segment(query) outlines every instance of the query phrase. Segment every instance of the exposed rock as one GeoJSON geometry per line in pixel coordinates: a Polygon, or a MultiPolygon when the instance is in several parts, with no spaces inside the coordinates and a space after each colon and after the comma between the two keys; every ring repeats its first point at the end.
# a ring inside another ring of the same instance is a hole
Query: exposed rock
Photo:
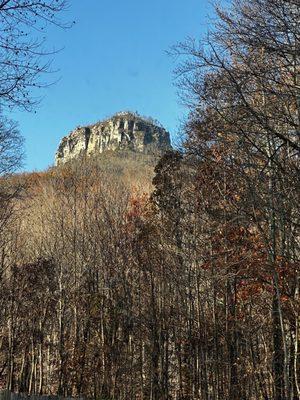
{"type": "Polygon", "coordinates": [[[105,152],[103,151],[129,150],[140,153],[151,154],[159,154],[164,152],[171,148],[170,137],[169,133],[156,121],[149,118],[142,117],[136,113],[126,112],[121,112],[108,119],[86,127],[79,127],[62,139],[55,156],[55,164],[57,165],[65,163],[72,159],[87,155],[94,155],[105,152]]]}

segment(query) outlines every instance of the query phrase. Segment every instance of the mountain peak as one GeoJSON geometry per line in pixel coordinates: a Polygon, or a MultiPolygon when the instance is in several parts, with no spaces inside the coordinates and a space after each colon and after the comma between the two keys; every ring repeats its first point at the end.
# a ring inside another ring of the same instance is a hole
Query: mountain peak
{"type": "Polygon", "coordinates": [[[78,127],[62,139],[56,152],[55,161],[56,165],[63,164],[69,161],[83,156],[96,155],[108,151],[117,151],[128,150],[139,153],[152,154],[161,154],[171,148],[170,135],[162,126],[158,121],[149,117],[145,117],[135,112],[127,111],[122,111],[115,114],[110,118],[100,121],[95,124],[82,127],[78,127]]]}

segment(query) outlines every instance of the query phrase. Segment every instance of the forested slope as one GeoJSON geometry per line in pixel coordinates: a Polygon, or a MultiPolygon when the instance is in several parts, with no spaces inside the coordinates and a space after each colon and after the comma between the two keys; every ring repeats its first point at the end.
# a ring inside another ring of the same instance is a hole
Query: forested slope
{"type": "MultiPolygon", "coordinates": [[[[239,145],[225,137],[208,150],[209,160],[200,159],[191,152],[193,142],[187,142],[187,153],[183,155],[175,151],[167,153],[157,164],[154,172],[148,161],[107,157],[107,166],[104,160],[85,160],[43,173],[15,177],[14,184],[21,183],[20,198],[12,204],[12,214],[4,236],[7,246],[2,254],[1,321],[1,382],[11,390],[32,393],[58,393],[62,395],[96,397],[107,399],[174,398],[190,399],[243,398],[248,399],[273,398],[274,340],[274,298],[273,265],[270,261],[267,218],[269,214],[268,174],[262,177],[259,158],[256,168],[237,170],[237,156],[245,156],[239,145]],[[256,189],[254,202],[253,186],[260,177],[259,193],[256,189]],[[236,155],[233,163],[228,153],[236,155]],[[148,176],[154,176],[153,187],[148,176]]],[[[278,241],[289,247],[289,257],[279,254],[274,262],[278,278],[279,298],[291,363],[289,375],[291,384],[297,391],[296,320],[299,304],[295,282],[298,265],[296,237],[278,231],[278,241]]],[[[296,193],[290,190],[287,198],[280,196],[281,212],[291,212],[296,193]]],[[[284,180],[290,188],[292,183],[284,180]]]]}

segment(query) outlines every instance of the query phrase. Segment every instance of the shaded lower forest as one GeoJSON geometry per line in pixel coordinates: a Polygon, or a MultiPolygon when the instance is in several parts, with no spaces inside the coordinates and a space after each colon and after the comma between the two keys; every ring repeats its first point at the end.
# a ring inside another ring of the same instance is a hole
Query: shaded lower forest
{"type": "MultiPolygon", "coordinates": [[[[129,179],[119,178],[121,160],[116,174],[105,171],[101,162],[83,161],[41,174],[33,174],[14,178],[22,188],[19,201],[13,200],[6,214],[9,218],[1,237],[2,251],[0,373],[1,385],[11,390],[36,394],[47,393],[108,399],[274,399],[275,385],[282,385],[286,366],[289,387],[296,400],[299,381],[299,288],[298,237],[294,235],[290,219],[298,199],[286,177],[277,173],[279,184],[290,189],[274,197],[270,189],[268,172],[262,175],[260,168],[252,169],[243,176],[236,174],[236,162],[228,163],[225,147],[220,151],[214,146],[215,160],[201,162],[194,156],[171,152],[165,155],[156,166],[153,188],[145,193],[136,185],[136,175],[129,179]],[[275,214],[276,226],[268,224],[275,214]],[[254,191],[258,181],[260,191],[254,191]]],[[[130,160],[126,158],[126,172],[130,172],[130,160]]],[[[144,175],[152,170],[147,164],[144,168],[144,175]]],[[[150,182],[145,179],[141,187],[145,188],[150,182]]]]}

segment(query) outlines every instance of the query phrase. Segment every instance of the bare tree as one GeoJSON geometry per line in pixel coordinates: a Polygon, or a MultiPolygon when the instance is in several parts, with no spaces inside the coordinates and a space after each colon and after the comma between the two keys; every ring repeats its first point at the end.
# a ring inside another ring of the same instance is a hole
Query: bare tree
{"type": "Polygon", "coordinates": [[[244,136],[268,157],[273,156],[268,154],[265,139],[268,135],[274,139],[275,146],[274,153],[283,146],[288,146],[291,151],[299,152],[299,75],[300,61],[299,44],[300,30],[299,26],[300,10],[298,3],[291,1],[250,0],[252,2],[236,0],[230,9],[216,8],[218,18],[207,39],[200,42],[190,39],[174,48],[174,55],[186,55],[185,60],[177,69],[178,76],[183,92],[183,99],[199,112],[205,109],[215,110],[219,124],[230,126],[233,133],[244,136]]]}
{"type": "Polygon", "coordinates": [[[6,118],[2,117],[0,120],[0,175],[5,175],[11,173],[15,171],[21,166],[23,158],[23,139],[19,131],[16,123],[6,118]]]}
{"type": "Polygon", "coordinates": [[[46,42],[46,34],[48,25],[54,25],[63,28],[71,25],[63,23],[58,14],[67,9],[67,1],[63,0],[39,0],[35,1],[21,0],[1,0],[0,6],[0,106],[20,107],[29,111],[36,102],[31,92],[34,88],[43,86],[48,83],[41,80],[42,75],[51,71],[51,59],[56,50],[47,49],[46,42]]]}
{"type": "MultiPolygon", "coordinates": [[[[184,55],[184,60],[177,70],[183,95],[191,107],[192,112],[188,129],[188,144],[193,153],[209,160],[216,160],[215,145],[224,151],[217,156],[227,164],[233,161],[235,178],[242,177],[240,184],[249,188],[248,196],[240,211],[256,224],[256,228],[262,232],[268,257],[267,263],[272,274],[272,314],[274,399],[289,399],[299,391],[295,381],[298,365],[289,359],[290,350],[297,357],[298,339],[291,341],[292,333],[299,317],[296,313],[294,322],[290,322],[282,301],[283,288],[279,271],[284,260],[289,263],[297,262],[299,254],[298,204],[291,200],[299,198],[298,174],[299,170],[299,72],[300,62],[299,33],[300,5],[295,1],[236,0],[229,9],[216,8],[218,18],[206,42],[189,41],[175,47],[175,55],[184,55]],[[286,248],[298,248],[293,255],[286,248]],[[294,236],[285,234],[292,231],[294,236]]],[[[297,267],[293,271],[293,285],[298,288],[299,274],[297,267]]],[[[232,395],[240,396],[234,389],[232,395]]]]}

